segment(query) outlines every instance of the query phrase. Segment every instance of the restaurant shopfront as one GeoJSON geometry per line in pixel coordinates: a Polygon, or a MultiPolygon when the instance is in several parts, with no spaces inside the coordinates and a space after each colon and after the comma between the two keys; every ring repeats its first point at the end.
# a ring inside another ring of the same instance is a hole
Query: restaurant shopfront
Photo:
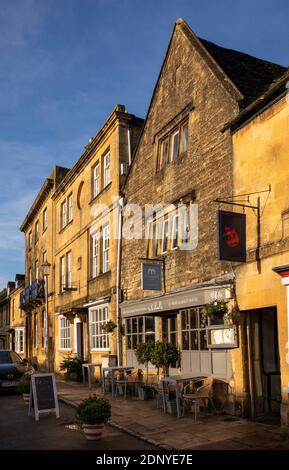
{"type": "Polygon", "coordinates": [[[170,374],[183,373],[192,373],[198,375],[210,375],[230,382],[232,375],[231,348],[238,347],[237,332],[234,325],[229,328],[223,324],[216,325],[208,319],[204,320],[202,314],[204,305],[215,299],[231,301],[233,285],[229,282],[219,287],[209,286],[192,289],[186,289],[179,292],[141,300],[124,302],[121,306],[123,325],[123,330],[125,334],[124,347],[124,363],[140,368],[135,355],[135,350],[138,344],[142,342],[165,340],[175,345],[180,350],[180,362],[170,369],[170,374]],[[225,335],[226,341],[224,337],[224,330],[230,330],[230,334],[225,335]]]}

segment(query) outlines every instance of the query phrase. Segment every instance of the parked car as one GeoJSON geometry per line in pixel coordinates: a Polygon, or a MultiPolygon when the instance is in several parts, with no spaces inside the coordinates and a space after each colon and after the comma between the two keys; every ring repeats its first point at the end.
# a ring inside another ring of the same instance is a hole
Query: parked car
{"type": "Polygon", "coordinates": [[[0,391],[11,389],[16,389],[18,383],[22,376],[28,374],[28,375],[32,374],[34,371],[33,365],[29,364],[27,360],[23,359],[14,351],[4,349],[0,349],[0,391]]]}

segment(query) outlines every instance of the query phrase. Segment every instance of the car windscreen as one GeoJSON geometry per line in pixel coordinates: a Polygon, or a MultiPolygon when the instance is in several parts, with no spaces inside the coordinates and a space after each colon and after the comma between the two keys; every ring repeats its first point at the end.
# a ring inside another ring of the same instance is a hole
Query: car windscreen
{"type": "Polygon", "coordinates": [[[0,351],[0,364],[18,363],[21,362],[21,359],[15,352],[11,351],[0,351]]]}

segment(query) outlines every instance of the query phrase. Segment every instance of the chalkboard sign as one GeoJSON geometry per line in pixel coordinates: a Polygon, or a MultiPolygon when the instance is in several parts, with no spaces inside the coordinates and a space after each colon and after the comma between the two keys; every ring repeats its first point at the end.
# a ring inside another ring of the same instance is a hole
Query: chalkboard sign
{"type": "Polygon", "coordinates": [[[45,373],[41,374],[33,374],[31,377],[30,400],[29,405],[29,415],[31,414],[31,410],[34,409],[35,411],[35,419],[39,421],[39,413],[49,412],[52,411],[56,413],[56,417],[59,418],[59,408],[57,396],[55,377],[54,373],[45,373]]]}

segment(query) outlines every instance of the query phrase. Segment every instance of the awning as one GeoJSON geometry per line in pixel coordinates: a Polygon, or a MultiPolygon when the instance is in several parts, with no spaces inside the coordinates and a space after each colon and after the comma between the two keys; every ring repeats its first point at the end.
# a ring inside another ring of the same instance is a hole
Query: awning
{"type": "Polygon", "coordinates": [[[157,296],[135,301],[131,301],[123,302],[120,306],[122,318],[144,315],[150,315],[174,310],[175,311],[185,308],[204,305],[209,302],[215,299],[225,300],[229,300],[231,297],[232,284],[220,286],[214,286],[192,289],[184,290],[174,293],[163,294],[162,296],[157,296]]]}

